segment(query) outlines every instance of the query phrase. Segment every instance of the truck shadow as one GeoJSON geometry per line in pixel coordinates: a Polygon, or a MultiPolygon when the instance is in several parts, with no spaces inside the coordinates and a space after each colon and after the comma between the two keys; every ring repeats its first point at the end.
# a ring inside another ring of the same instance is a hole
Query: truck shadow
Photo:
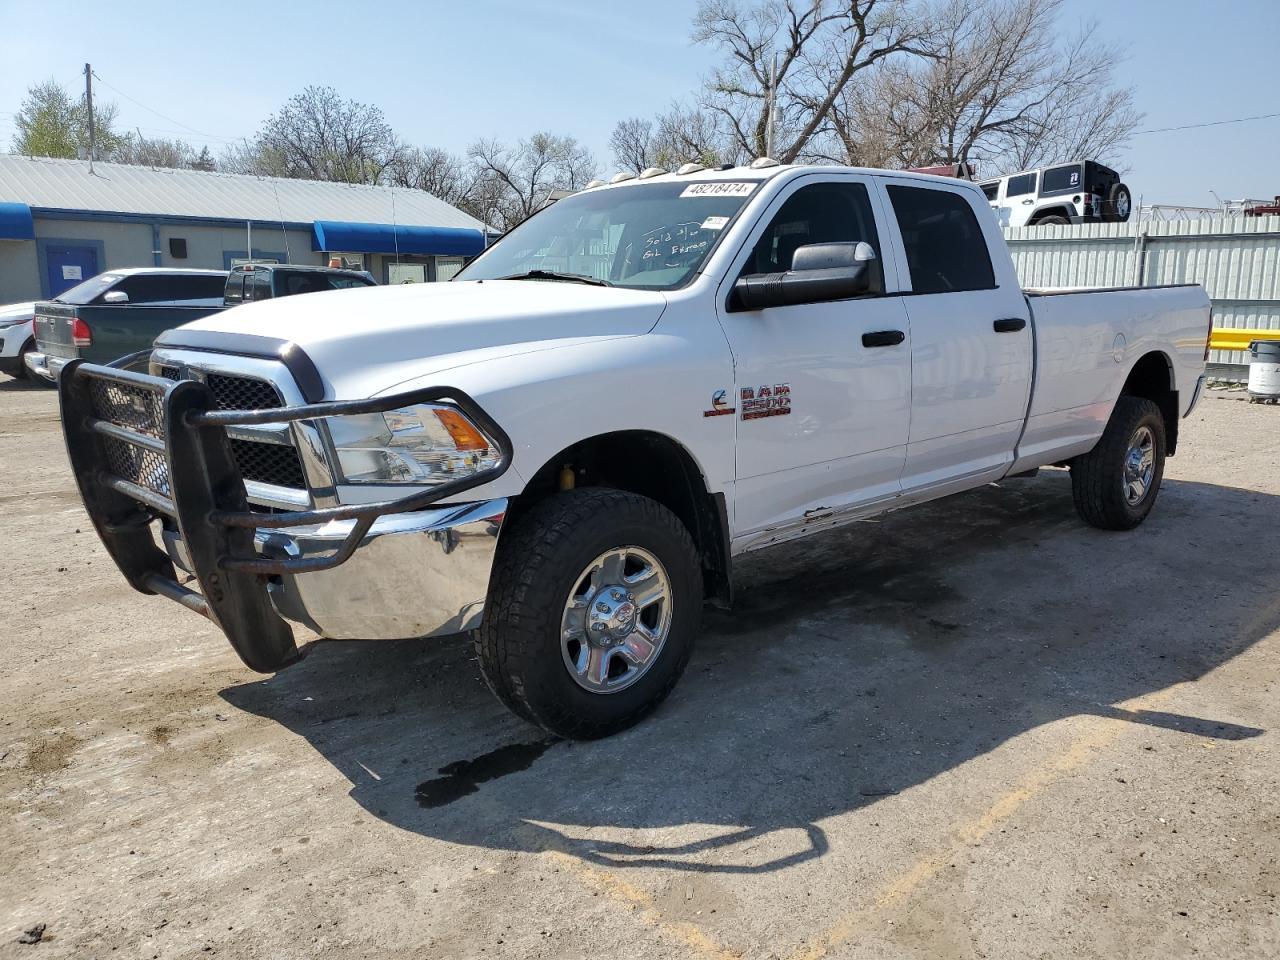
{"type": "Polygon", "coordinates": [[[1251,528],[1259,515],[1280,515],[1280,498],[1247,490],[1168,479],[1153,518],[1132,534],[1110,534],[1086,528],[1074,517],[1065,473],[1048,470],[1035,479],[1013,481],[745,558],[737,574],[738,602],[733,613],[709,612],[691,668],[666,705],[638,727],[599,743],[555,743],[508,714],[483,687],[466,638],[390,643],[318,643],[302,663],[276,676],[221,691],[235,707],[275,720],[301,736],[351,781],[351,797],[366,810],[400,828],[447,841],[515,851],[558,850],[596,864],[732,873],[770,872],[823,855],[829,845],[819,823],[922,783],[1043,724],[1088,714],[1198,737],[1242,740],[1264,731],[1217,718],[1118,706],[1133,698],[1204,676],[1280,626],[1280,603],[1274,591],[1280,558],[1251,528]]]}

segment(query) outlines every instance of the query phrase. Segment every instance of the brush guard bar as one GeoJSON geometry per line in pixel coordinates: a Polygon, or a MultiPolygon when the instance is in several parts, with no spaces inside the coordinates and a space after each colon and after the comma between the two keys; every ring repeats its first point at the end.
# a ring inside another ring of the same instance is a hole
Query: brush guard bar
{"type": "Polygon", "coordinates": [[[505,472],[513,457],[509,437],[468,395],[449,387],[431,387],[389,397],[254,410],[217,410],[209,387],[196,380],[173,381],[125,369],[72,360],[58,378],[63,427],[69,458],[85,507],[108,553],[132,586],[141,593],[165,596],[217,624],[246,665],[259,672],[272,672],[299,657],[290,626],[273,608],[267,589],[268,578],[335,568],[350,559],[378,517],[412,512],[490,482],[505,472]],[[426,402],[450,402],[494,442],[501,457],[492,468],[397,498],[372,503],[276,513],[252,513],[225,428],[374,413],[426,402]],[[275,558],[259,556],[254,547],[254,531],[315,525],[340,520],[354,520],[351,531],[331,555],[316,557],[275,558]],[[198,591],[180,581],[170,556],[157,543],[151,526],[156,518],[169,518],[187,546],[198,591]]]}

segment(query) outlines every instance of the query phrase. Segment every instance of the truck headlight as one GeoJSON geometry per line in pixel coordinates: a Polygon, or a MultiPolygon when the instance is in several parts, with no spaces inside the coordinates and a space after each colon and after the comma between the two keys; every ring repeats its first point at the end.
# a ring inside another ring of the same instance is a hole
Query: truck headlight
{"type": "Polygon", "coordinates": [[[368,483],[394,483],[434,485],[468,476],[496,465],[501,457],[497,443],[456,408],[446,404],[423,403],[375,414],[331,417],[325,420],[336,457],[340,481],[351,484],[368,483]]]}

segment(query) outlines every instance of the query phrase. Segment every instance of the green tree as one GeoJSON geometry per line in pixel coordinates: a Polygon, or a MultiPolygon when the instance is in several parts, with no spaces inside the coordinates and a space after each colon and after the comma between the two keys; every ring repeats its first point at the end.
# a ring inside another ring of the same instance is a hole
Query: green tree
{"type": "MultiPolygon", "coordinates": [[[[84,97],[75,98],[57,80],[51,79],[29,88],[16,117],[17,132],[12,141],[12,151],[29,156],[76,158],[82,150],[87,155],[89,148],[88,113],[84,97]]],[[[115,104],[99,100],[95,105],[96,156],[101,159],[109,159],[125,140],[113,128],[117,113],[115,104]]]]}

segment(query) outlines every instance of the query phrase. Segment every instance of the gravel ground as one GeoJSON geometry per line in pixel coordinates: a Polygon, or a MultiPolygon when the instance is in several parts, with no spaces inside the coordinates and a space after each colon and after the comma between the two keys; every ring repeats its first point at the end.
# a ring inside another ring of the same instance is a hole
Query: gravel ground
{"type": "Polygon", "coordinates": [[[1280,727],[1280,549],[1280,411],[1212,391],[1189,421],[1152,518],[1132,534],[1102,534],[1075,520],[1066,473],[1053,470],[863,524],[743,561],[734,613],[709,613],[692,666],[670,701],[649,722],[603,743],[551,743],[504,711],[484,690],[465,639],[385,643],[316,643],[303,663],[270,678],[245,671],[215,629],[175,605],[129,591],[90,529],[67,474],[53,394],[0,378],[0,537],[7,554],[0,592],[0,854],[0,957],[757,958],[1274,957],[1280,954],[1276,729],[1280,727]]]}

